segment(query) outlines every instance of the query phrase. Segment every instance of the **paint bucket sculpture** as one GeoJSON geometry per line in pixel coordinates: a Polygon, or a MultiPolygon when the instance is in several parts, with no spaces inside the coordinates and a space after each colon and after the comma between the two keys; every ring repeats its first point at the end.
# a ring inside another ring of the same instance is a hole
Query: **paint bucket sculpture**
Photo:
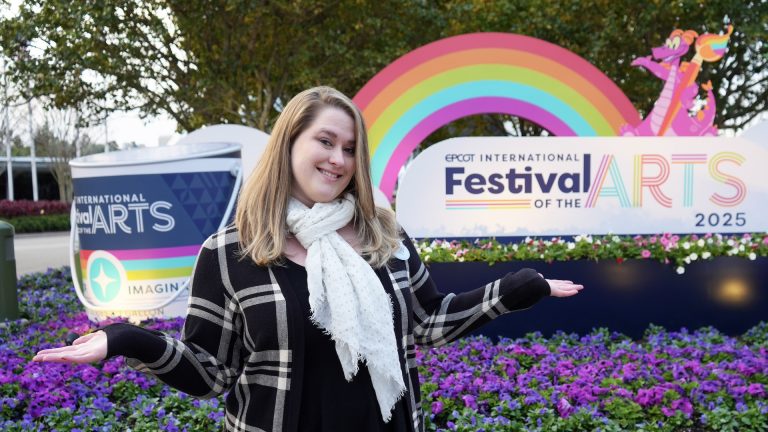
{"type": "Polygon", "coordinates": [[[90,319],[99,320],[112,316],[124,316],[135,322],[146,318],[183,316],[186,311],[189,280],[197,254],[206,238],[229,222],[242,178],[239,143],[199,143],[96,154],[71,160],[74,194],[70,249],[75,289],[80,300],[85,306],[90,319]]]}

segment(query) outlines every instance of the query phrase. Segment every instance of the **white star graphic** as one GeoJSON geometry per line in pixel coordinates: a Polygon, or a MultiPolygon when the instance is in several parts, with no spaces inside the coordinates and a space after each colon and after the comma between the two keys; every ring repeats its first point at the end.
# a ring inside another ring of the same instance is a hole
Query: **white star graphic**
{"type": "Polygon", "coordinates": [[[114,282],[116,280],[106,275],[103,268],[103,264],[99,263],[99,271],[98,276],[92,279],[98,284],[102,292],[102,293],[106,294],[106,289],[110,283],[114,282]]]}

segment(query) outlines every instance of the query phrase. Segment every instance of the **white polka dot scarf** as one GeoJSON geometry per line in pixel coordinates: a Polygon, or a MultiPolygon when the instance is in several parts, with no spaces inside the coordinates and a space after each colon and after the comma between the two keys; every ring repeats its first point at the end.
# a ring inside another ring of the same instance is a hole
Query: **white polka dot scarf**
{"type": "Polygon", "coordinates": [[[355,199],[350,193],[343,198],[327,203],[317,203],[310,209],[294,198],[289,198],[287,222],[289,230],[307,251],[306,264],[311,320],[334,340],[337,353],[347,380],[351,381],[358,371],[359,361],[364,361],[369,371],[383,419],[388,422],[395,404],[405,391],[405,387],[398,357],[393,322],[392,304],[379,279],[371,267],[336,231],[345,226],[352,220],[355,208],[355,199]]]}

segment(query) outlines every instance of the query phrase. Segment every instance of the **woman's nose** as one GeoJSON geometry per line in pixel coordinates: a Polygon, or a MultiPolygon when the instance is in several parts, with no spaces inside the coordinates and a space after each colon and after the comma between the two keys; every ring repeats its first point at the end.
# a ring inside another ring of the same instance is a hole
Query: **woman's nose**
{"type": "Polygon", "coordinates": [[[337,166],[343,166],[344,162],[344,152],[342,146],[336,146],[331,150],[330,159],[330,164],[337,166]]]}

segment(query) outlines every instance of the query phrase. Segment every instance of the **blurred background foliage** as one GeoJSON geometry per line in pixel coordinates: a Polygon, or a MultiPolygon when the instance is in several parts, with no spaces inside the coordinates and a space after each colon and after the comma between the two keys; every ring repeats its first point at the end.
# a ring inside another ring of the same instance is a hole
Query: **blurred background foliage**
{"type": "MultiPolygon", "coordinates": [[[[22,96],[44,99],[50,108],[79,110],[81,123],[99,123],[109,111],[138,109],[143,116],[165,114],[176,120],[180,131],[190,131],[209,124],[228,123],[242,124],[268,131],[282,106],[293,94],[313,85],[330,85],[353,97],[379,70],[415,48],[449,36],[474,32],[504,32],[528,35],[565,47],[588,60],[616,82],[643,115],[649,111],[661,91],[662,83],[643,70],[629,66],[633,58],[649,55],[652,47],[662,45],[673,28],[691,29],[701,33],[721,33],[729,23],[735,27],[725,59],[705,65],[697,81],[711,80],[717,92],[718,114],[715,121],[719,129],[739,130],[766,111],[768,80],[768,46],[768,1],[696,0],[665,1],[603,0],[583,1],[467,0],[336,0],[249,1],[245,0],[27,0],[14,8],[6,1],[0,20],[0,54],[7,60],[6,77],[24,89],[22,96]]],[[[432,134],[422,146],[455,136],[480,135],[539,135],[546,132],[525,120],[505,115],[480,115],[457,120],[432,134]]]]}

